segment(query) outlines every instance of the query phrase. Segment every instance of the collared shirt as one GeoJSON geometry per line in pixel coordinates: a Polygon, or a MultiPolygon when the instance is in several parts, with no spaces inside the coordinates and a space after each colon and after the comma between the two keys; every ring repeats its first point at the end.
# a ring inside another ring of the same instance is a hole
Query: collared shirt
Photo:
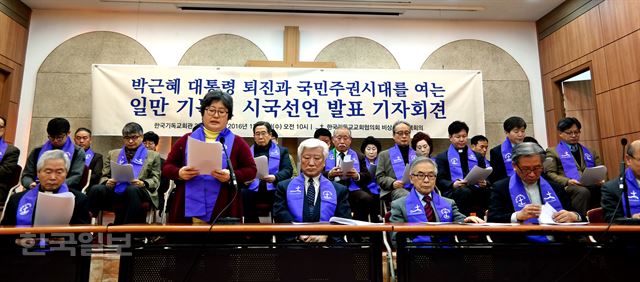
{"type": "MultiPolygon", "coordinates": [[[[316,196],[314,200],[314,206],[316,203],[318,198],[320,182],[320,177],[319,175],[315,177],[313,177],[313,178],[315,194],[316,196]]],[[[307,192],[309,187],[308,186],[309,177],[307,175],[303,175],[305,180],[305,196],[307,192]]]]}

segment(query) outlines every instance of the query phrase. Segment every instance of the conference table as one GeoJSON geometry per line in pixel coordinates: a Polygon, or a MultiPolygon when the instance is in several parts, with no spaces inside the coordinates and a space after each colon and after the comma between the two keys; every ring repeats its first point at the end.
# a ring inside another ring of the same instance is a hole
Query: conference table
{"type": "Polygon", "coordinates": [[[434,225],[405,223],[359,226],[324,224],[301,224],[175,225],[65,226],[37,227],[0,227],[0,238],[6,243],[19,238],[64,238],[65,248],[34,244],[24,248],[2,244],[0,271],[3,281],[88,281],[90,253],[106,245],[116,246],[120,257],[119,281],[382,281],[382,233],[395,234],[397,245],[397,276],[399,281],[425,281],[430,279],[449,281],[537,281],[545,280],[578,281],[614,281],[634,273],[640,253],[640,226],[591,224],[578,226],[544,225],[489,226],[464,224],[434,225]],[[285,239],[305,235],[326,235],[343,238],[361,238],[355,242],[306,244],[285,239]],[[543,244],[518,240],[531,235],[552,235],[557,241],[543,244]],[[407,239],[417,235],[428,235],[443,239],[430,243],[414,243],[407,239]]]}

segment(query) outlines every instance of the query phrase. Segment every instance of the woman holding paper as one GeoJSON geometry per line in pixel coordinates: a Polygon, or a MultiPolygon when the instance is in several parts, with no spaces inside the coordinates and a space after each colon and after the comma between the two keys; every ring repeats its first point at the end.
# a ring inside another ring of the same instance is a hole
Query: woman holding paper
{"type": "Polygon", "coordinates": [[[227,128],[228,121],[233,117],[233,100],[231,96],[218,90],[210,90],[201,101],[200,110],[202,118],[202,125],[193,131],[182,136],[173,146],[162,169],[162,174],[166,177],[175,181],[176,187],[175,197],[170,205],[169,223],[209,223],[217,217],[242,217],[242,203],[235,190],[231,172],[235,173],[236,183],[242,183],[254,179],[256,175],[256,166],[247,143],[241,137],[234,134],[227,128]],[[196,167],[187,163],[189,150],[187,144],[189,136],[201,142],[210,143],[219,142],[223,144],[224,148],[220,157],[222,161],[222,169],[215,169],[211,171],[201,171],[196,167]],[[227,159],[232,164],[232,170],[228,166],[227,159]]]}

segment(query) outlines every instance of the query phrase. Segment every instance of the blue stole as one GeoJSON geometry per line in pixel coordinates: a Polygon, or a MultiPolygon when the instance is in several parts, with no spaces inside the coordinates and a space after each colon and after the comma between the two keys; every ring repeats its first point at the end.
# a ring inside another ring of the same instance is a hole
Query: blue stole
{"type": "Polygon", "coordinates": [[[511,156],[512,156],[512,146],[510,141],[507,137],[506,139],[501,145],[501,153],[505,167],[507,175],[507,176],[511,177],[514,173],[511,156]]]}
{"type": "MultiPolygon", "coordinates": [[[[305,195],[305,179],[302,173],[299,176],[291,180],[287,188],[286,197],[290,214],[294,217],[295,222],[303,222],[303,218],[305,195]]],[[[337,193],[332,183],[322,175],[320,175],[320,180],[319,195],[315,195],[320,198],[316,201],[316,205],[320,203],[320,222],[328,222],[331,217],[334,216],[337,205],[337,193]]],[[[313,187],[309,187],[309,189],[314,189],[313,187]]]]}
{"type": "MultiPolygon", "coordinates": [[[[380,187],[376,182],[375,171],[373,176],[372,174],[372,180],[367,186],[369,190],[372,194],[379,195],[380,193],[380,187]]],[[[367,159],[366,163],[367,169],[370,169],[371,165],[369,161],[367,159]]],[[[374,163],[377,167],[378,163],[378,160],[377,157],[374,163]]]]}
{"type": "MultiPolygon", "coordinates": [[[[325,171],[328,171],[335,167],[336,167],[337,150],[335,148],[330,151],[325,164],[325,171]]],[[[354,162],[353,166],[358,173],[360,173],[360,168],[359,159],[357,153],[353,150],[350,147],[347,152],[347,156],[348,154],[354,162]]],[[[354,179],[349,178],[349,191],[356,191],[361,189],[353,180],[354,179]]]]}
{"type": "MultiPolygon", "coordinates": [[[[280,163],[280,150],[275,143],[270,141],[271,146],[270,146],[268,159],[269,169],[269,174],[275,175],[278,172],[280,163]]],[[[256,192],[258,191],[260,180],[256,179],[250,184],[249,189],[256,192]]],[[[275,189],[273,183],[268,183],[267,181],[266,186],[267,190],[270,191],[275,189]]],[[[256,157],[255,156],[254,149],[254,145],[252,145],[251,150],[252,156],[256,157]]]]}
{"type": "MultiPolygon", "coordinates": [[[[428,222],[425,212],[425,208],[422,203],[417,191],[416,191],[415,186],[408,195],[406,199],[405,206],[407,214],[407,221],[417,223],[424,222],[428,222]]],[[[434,211],[438,214],[440,222],[452,222],[452,206],[437,193],[433,190],[431,194],[432,200],[434,207],[434,211]]],[[[431,242],[431,236],[418,236],[412,240],[414,242],[431,242]]]]}
{"type": "MultiPolygon", "coordinates": [[[[67,136],[67,139],[65,143],[61,149],[62,150],[66,153],[70,160],[71,162],[73,159],[74,151],[75,147],[73,142],[72,142],[70,137],[67,136]]],[[[49,140],[43,144],[39,153],[38,158],[39,159],[41,155],[47,151],[51,150],[54,148],[53,147],[50,140],[49,140]]]]}
{"type": "Polygon", "coordinates": [[[8,148],[8,144],[5,142],[3,138],[0,138],[0,162],[1,162],[3,158],[7,148],[8,148]]]}
{"type": "Polygon", "coordinates": [[[85,166],[89,167],[92,160],[94,156],[94,153],[90,147],[89,149],[85,151],[85,166]]]}
{"type": "MultiPolygon", "coordinates": [[[[558,154],[561,161],[565,176],[571,179],[580,180],[580,173],[576,164],[577,163],[572,154],[570,149],[570,145],[567,144],[563,141],[561,141],[556,148],[558,154]]],[[[593,156],[587,148],[579,144],[582,148],[586,167],[595,167],[595,161],[593,156]]]]}
{"type": "MultiPolygon", "coordinates": [[[[26,225],[30,226],[33,225],[33,214],[35,210],[40,184],[37,184],[35,188],[31,189],[20,199],[16,215],[16,225],[26,225]]],[[[60,187],[57,193],[69,192],[69,189],[65,182],[60,187]]]]}
{"type": "MultiPolygon", "coordinates": [[[[523,209],[525,205],[532,203],[526,192],[522,181],[517,174],[510,177],[509,186],[509,190],[512,202],[515,212],[517,212],[523,209]]],[[[541,177],[539,182],[542,204],[548,203],[558,211],[563,210],[561,203],[552,187],[545,179],[541,177]]],[[[543,243],[550,242],[546,236],[538,235],[533,235],[531,236],[527,236],[531,241],[543,243]]],[[[523,222],[526,224],[538,224],[538,218],[532,218],[523,222]]]]}
{"type": "MultiPolygon", "coordinates": [[[[405,164],[401,153],[399,148],[397,144],[389,149],[390,161],[394,171],[397,180],[402,180],[405,168],[405,164]]],[[[410,165],[412,161],[416,158],[416,154],[414,150],[409,147],[408,156],[409,160],[407,165],[410,165]]],[[[404,188],[411,189],[411,183],[404,183],[404,188]]]]}
{"type": "MultiPolygon", "coordinates": [[[[138,179],[144,163],[147,157],[148,151],[144,145],[140,144],[136,151],[135,155],[132,157],[131,164],[133,169],[134,179],[138,179]]],[[[131,183],[125,182],[118,182],[115,187],[114,192],[119,195],[123,193],[126,189],[126,187],[131,183]]],[[[126,164],[127,160],[124,145],[119,154],[117,162],[120,165],[126,164]]]]}
{"type": "MultiPolygon", "coordinates": [[[[73,142],[71,140],[67,135],[67,139],[61,150],[65,152],[69,158],[70,162],[74,161],[73,160],[74,151],[75,147],[73,142]]],[[[38,157],[36,161],[37,162],[42,155],[44,153],[48,151],[53,149],[53,147],[50,140],[49,140],[43,144],[39,153],[38,157]]],[[[36,173],[35,180],[39,179],[38,178],[36,173]]]]}
{"type": "MultiPolygon", "coordinates": [[[[210,219],[217,200],[221,185],[222,183],[209,174],[203,175],[198,175],[185,183],[185,217],[195,217],[201,220],[208,222],[210,219]]],[[[226,143],[222,145],[226,147],[227,152],[232,152],[235,135],[227,128],[221,131],[216,140],[217,142],[223,135],[226,143]]],[[[205,131],[201,126],[191,134],[191,137],[206,143],[205,131]]],[[[223,149],[222,156],[222,169],[227,168],[226,157],[223,149]]],[[[188,157],[188,153],[187,146],[185,146],[185,164],[188,157]]]]}
{"type": "MultiPolygon", "coordinates": [[[[447,154],[449,164],[449,168],[451,176],[451,181],[455,181],[458,179],[464,179],[461,163],[457,149],[451,144],[449,147],[447,154]]],[[[467,149],[468,168],[470,172],[472,168],[478,164],[478,162],[474,152],[468,146],[467,149]]]]}
{"type": "MultiPolygon", "coordinates": [[[[628,194],[630,209],[632,215],[640,212],[640,190],[633,171],[628,167],[625,172],[625,177],[627,184],[628,194]]],[[[622,200],[623,208],[623,212],[627,217],[631,217],[631,215],[626,215],[626,201],[622,200]]]]}

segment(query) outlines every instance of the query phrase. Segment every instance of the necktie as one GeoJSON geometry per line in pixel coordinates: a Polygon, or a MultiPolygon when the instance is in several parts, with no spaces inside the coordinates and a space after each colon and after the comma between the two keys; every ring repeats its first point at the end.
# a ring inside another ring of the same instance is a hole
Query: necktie
{"type": "Polygon", "coordinates": [[[344,152],[340,152],[339,155],[341,160],[343,161],[345,156],[344,152]]]}
{"type": "Polygon", "coordinates": [[[309,178],[308,182],[308,186],[306,196],[306,200],[308,204],[309,208],[309,216],[312,216],[313,214],[313,210],[315,199],[315,191],[314,182],[312,178],[309,178]]]}
{"type": "Polygon", "coordinates": [[[431,204],[432,199],[431,198],[429,195],[425,195],[427,196],[424,196],[424,201],[426,202],[425,209],[425,214],[427,218],[428,222],[436,222],[435,214],[433,208],[431,204]]]}

